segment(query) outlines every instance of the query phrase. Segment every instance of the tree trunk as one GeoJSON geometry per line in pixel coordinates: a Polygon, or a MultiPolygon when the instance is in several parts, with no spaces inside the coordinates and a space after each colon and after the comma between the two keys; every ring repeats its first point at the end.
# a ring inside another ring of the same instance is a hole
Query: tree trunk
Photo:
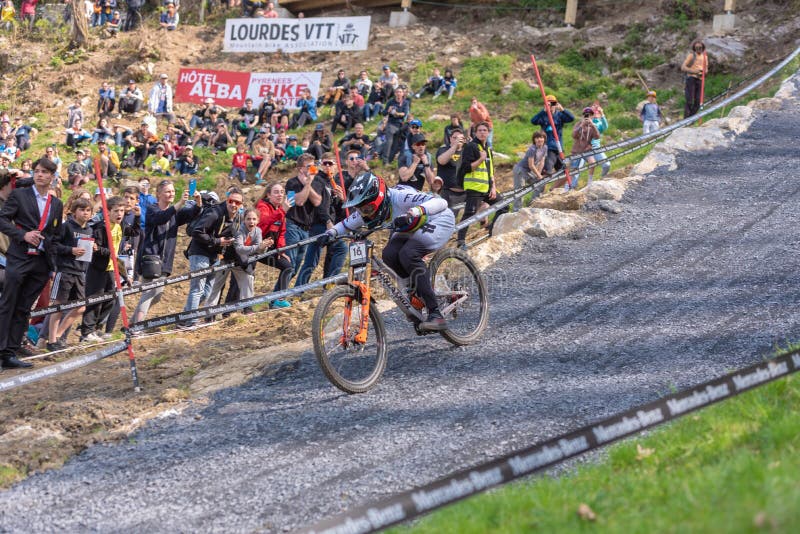
{"type": "Polygon", "coordinates": [[[89,43],[90,38],[89,34],[88,21],[85,15],[85,9],[83,0],[70,0],[72,12],[72,32],[70,44],[71,48],[85,48],[89,43]]]}

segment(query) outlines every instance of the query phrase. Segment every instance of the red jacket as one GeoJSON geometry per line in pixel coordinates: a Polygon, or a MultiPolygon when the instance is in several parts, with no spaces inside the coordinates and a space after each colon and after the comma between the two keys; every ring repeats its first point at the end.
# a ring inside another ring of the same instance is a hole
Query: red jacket
{"type": "Polygon", "coordinates": [[[262,199],[255,205],[260,214],[260,218],[258,226],[261,230],[263,239],[271,237],[274,242],[272,248],[278,247],[279,248],[286,246],[285,237],[286,227],[285,223],[286,215],[282,206],[276,208],[266,200],[262,199]]]}

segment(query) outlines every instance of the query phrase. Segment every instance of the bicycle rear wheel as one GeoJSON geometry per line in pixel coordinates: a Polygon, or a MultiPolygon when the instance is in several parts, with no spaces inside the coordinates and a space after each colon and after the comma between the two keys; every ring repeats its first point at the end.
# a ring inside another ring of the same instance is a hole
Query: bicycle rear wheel
{"type": "Polygon", "coordinates": [[[440,332],[443,337],[455,345],[461,346],[477,342],[488,323],[489,313],[488,294],[483,276],[467,254],[455,248],[445,248],[435,254],[429,265],[432,283],[440,309],[447,321],[448,328],[440,332]]]}
{"type": "Polygon", "coordinates": [[[383,373],[387,362],[385,328],[382,317],[374,302],[370,306],[366,343],[359,343],[354,340],[360,329],[362,308],[356,295],[356,290],[351,286],[338,286],[322,295],[314,314],[312,324],[313,331],[312,335],[315,355],[326,377],[338,388],[348,393],[363,393],[372,388],[379,380],[383,373]],[[349,308],[349,320],[346,320],[349,308]]]}

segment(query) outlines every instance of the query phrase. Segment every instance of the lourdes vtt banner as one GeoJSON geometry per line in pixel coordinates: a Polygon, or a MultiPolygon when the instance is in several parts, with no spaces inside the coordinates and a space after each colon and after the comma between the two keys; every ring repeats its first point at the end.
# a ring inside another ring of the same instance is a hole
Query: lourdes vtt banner
{"type": "Polygon", "coordinates": [[[367,50],[371,16],[356,17],[281,19],[246,18],[238,19],[227,19],[223,51],[228,52],[275,52],[279,50],[287,53],[309,51],[352,51],[367,50]]]}
{"type": "Polygon", "coordinates": [[[321,72],[273,73],[252,73],[182,68],[179,72],[175,93],[175,101],[201,103],[210,96],[219,105],[229,107],[242,106],[246,98],[252,98],[255,106],[259,106],[269,92],[277,99],[284,99],[288,108],[294,108],[303,91],[308,88],[313,96],[318,94],[321,81],[321,72]]]}

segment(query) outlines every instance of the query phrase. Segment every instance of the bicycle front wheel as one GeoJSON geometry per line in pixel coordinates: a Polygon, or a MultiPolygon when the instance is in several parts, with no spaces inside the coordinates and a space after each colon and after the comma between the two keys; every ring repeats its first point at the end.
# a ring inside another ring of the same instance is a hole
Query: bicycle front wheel
{"type": "Polygon", "coordinates": [[[338,286],[322,295],[313,317],[313,342],[315,355],[326,377],[338,388],[348,393],[363,393],[372,388],[379,380],[383,373],[387,362],[385,328],[382,317],[374,302],[370,306],[367,324],[366,340],[357,340],[361,325],[362,309],[354,287],[350,286],[338,286]]]}
{"type": "Polygon", "coordinates": [[[446,248],[437,252],[431,261],[429,267],[432,283],[440,309],[447,321],[448,328],[440,332],[443,337],[455,345],[461,346],[477,342],[488,323],[489,313],[488,294],[483,276],[468,255],[462,251],[454,248],[446,248]]]}

